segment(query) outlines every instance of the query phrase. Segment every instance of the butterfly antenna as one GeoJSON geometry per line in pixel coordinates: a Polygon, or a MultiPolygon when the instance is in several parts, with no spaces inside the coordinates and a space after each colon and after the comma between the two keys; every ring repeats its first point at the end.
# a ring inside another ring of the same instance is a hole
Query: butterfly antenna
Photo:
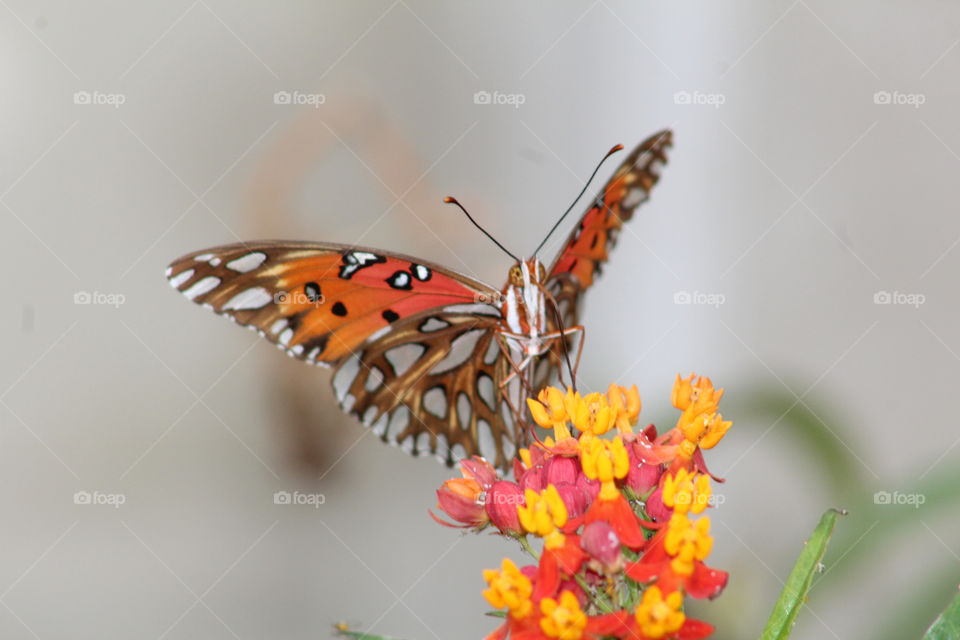
{"type": "Polygon", "coordinates": [[[507,249],[479,224],[463,206],[454,198],[449,196],[444,198],[444,203],[453,204],[459,208],[464,213],[471,223],[493,242],[505,253],[519,263],[520,259],[507,249]]]}
{"type": "Polygon", "coordinates": [[[576,204],[584,194],[592,181],[605,161],[611,156],[624,148],[620,143],[609,150],[596,167],[581,191],[575,199],[553,226],[543,240],[537,247],[533,255],[536,256],[546,243],[549,238],[560,225],[576,204]]]}

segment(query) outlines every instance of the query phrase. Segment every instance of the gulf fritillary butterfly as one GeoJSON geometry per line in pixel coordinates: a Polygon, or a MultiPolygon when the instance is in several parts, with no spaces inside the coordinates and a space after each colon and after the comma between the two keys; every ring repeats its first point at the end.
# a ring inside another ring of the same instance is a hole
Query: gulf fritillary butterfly
{"type": "Polygon", "coordinates": [[[414,455],[430,452],[449,465],[468,455],[481,454],[502,467],[510,463],[518,444],[525,446],[522,396],[568,365],[574,335],[581,348],[583,329],[577,322],[581,296],[592,283],[615,240],[616,231],[650,195],[672,142],[671,131],[662,131],[645,140],[625,159],[590,206],[548,269],[536,258],[516,260],[501,291],[440,266],[400,254],[331,243],[264,241],[227,245],[186,254],[167,267],[168,282],[189,299],[254,330],[297,359],[334,368],[333,387],[343,410],[355,415],[385,441],[398,444],[414,455]]]}

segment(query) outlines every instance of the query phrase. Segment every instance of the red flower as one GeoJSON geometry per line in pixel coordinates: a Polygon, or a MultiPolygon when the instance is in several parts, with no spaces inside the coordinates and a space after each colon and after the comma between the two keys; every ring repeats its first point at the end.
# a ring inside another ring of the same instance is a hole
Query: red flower
{"type": "Polygon", "coordinates": [[[524,504],[524,494],[520,487],[515,483],[509,481],[501,480],[494,483],[486,492],[485,509],[489,520],[503,533],[517,535],[522,533],[517,511],[517,507],[524,504]]]}
{"type": "MultiPolygon", "coordinates": [[[[687,545],[688,549],[681,548],[670,554],[668,548],[668,536],[678,537],[677,530],[682,527],[675,525],[673,519],[668,527],[663,528],[651,539],[645,552],[639,561],[627,566],[626,572],[629,577],[640,583],[654,583],[666,593],[682,589],[685,593],[694,598],[713,598],[719,595],[726,586],[728,579],[728,572],[710,568],[692,552],[689,547],[701,541],[695,538],[703,538],[703,531],[693,531],[686,516],[681,516],[678,520],[684,520],[689,524],[678,534],[681,539],[680,546],[687,545]]],[[[705,517],[700,520],[710,520],[705,517]]]]}

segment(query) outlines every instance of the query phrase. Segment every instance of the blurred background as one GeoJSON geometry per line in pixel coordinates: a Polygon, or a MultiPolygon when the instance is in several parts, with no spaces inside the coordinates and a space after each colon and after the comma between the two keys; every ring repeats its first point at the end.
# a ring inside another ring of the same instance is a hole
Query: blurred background
{"type": "Polygon", "coordinates": [[[612,380],[640,386],[646,420],[672,427],[669,391],[676,372],[707,374],[727,390],[724,413],[736,425],[708,462],[726,480],[713,520],[715,566],[731,571],[731,585],[719,600],[692,607],[727,639],[756,637],[805,539],[826,507],[847,508],[794,638],[917,638],[960,581],[959,432],[950,400],[960,380],[960,306],[955,286],[960,257],[956,188],[960,162],[960,7],[949,3],[713,2],[537,2],[433,3],[414,0],[261,3],[194,0],[137,3],[0,0],[0,179],[3,352],[0,368],[0,461],[3,467],[0,635],[5,638],[323,638],[335,622],[410,640],[477,638],[492,630],[479,572],[518,550],[497,536],[462,536],[429,520],[435,490],[451,471],[382,445],[334,407],[327,372],[293,362],[253,335],[188,303],[164,282],[165,264],[187,251],[243,239],[280,238],[354,243],[419,255],[499,286],[510,262],[440,199],[455,194],[505,245],[522,254],[534,247],[612,144],[631,146],[663,126],[675,129],[673,158],[651,200],[622,234],[611,263],[587,297],[583,386],[602,389],[612,380]],[[278,490],[323,496],[320,505],[275,505],[278,490]]]}

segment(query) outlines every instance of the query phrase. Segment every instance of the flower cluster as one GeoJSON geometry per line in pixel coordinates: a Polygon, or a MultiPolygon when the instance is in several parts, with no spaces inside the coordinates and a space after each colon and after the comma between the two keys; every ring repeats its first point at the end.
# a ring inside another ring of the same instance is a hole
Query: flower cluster
{"type": "Polygon", "coordinates": [[[684,612],[684,598],[714,598],[724,589],[729,575],[704,564],[712,548],[709,517],[703,514],[711,505],[711,478],[701,451],[715,446],[731,426],[717,411],[724,390],[714,388],[708,377],[676,378],[671,402],[682,413],[675,427],[661,436],[653,426],[635,430],[642,404],[637,389],[611,385],[607,392],[584,395],[549,387],[527,403],[535,424],[553,433],[519,452],[513,463],[514,481],[503,479],[487,461],[477,456],[461,461],[462,477],[446,481],[437,493],[439,508],[455,523],[440,523],[479,530],[490,526],[519,542],[536,563],[521,568],[506,558],[498,569],[485,570],[485,598],[505,620],[486,640],[609,639],[658,640],[707,638],[714,630],[710,624],[688,618],[684,612]]]}

